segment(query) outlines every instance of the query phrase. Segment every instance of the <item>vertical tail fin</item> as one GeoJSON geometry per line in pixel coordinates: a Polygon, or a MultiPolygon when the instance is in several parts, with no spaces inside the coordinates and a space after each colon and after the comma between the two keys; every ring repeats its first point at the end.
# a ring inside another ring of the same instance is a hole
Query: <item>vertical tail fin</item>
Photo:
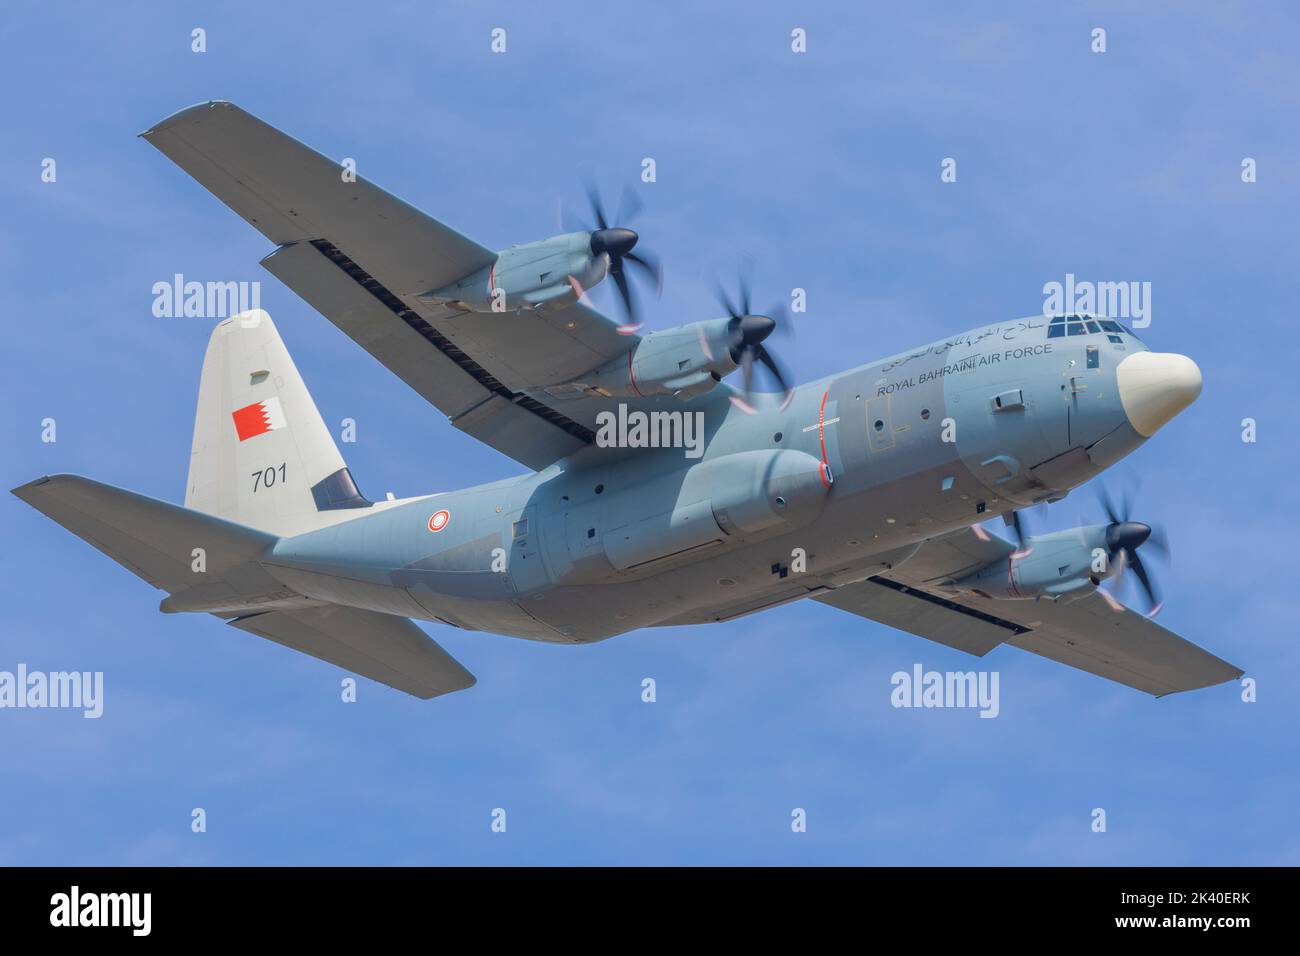
{"type": "Polygon", "coordinates": [[[336,510],[370,507],[370,503],[362,497],[268,313],[259,308],[227,319],[214,329],[204,358],[185,501],[189,508],[278,535],[295,535],[330,524],[336,510]]]}

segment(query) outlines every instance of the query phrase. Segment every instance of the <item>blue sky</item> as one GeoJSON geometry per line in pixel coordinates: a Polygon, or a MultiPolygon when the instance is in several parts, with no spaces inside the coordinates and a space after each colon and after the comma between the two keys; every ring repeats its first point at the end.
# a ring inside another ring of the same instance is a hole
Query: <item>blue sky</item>
{"type": "MultiPolygon", "coordinates": [[[[517,473],[514,463],[462,434],[256,264],[271,245],[135,135],[174,110],[205,99],[231,99],[493,248],[554,234],[558,200],[578,206],[585,171],[613,197],[651,155],[659,169],[637,229],[666,264],[665,293],[648,315],[653,329],[715,316],[710,277],[753,255],[760,303],[806,287],[810,306],[781,355],[804,381],[975,326],[1040,310],[1044,283],[1065,277],[1152,282],[1151,347],[1192,355],[1206,377],[1202,398],[1117,470],[1140,484],[1139,517],[1166,525],[1175,550],[1161,622],[1245,668],[1258,682],[1258,703],[1244,704],[1234,684],[1159,700],[1005,647],[984,660],[1001,674],[1001,715],[892,709],[889,676],[901,668],[972,669],[972,658],[807,601],[726,625],[637,632],[585,649],[430,629],[480,680],[474,690],[425,704],[367,682],[355,706],[338,702],[339,671],[203,617],[158,615],[158,593],[12,497],[0,506],[0,669],[103,670],[107,689],[103,719],[62,711],[0,711],[0,863],[1300,864],[1295,587],[1295,338],[1290,307],[1300,250],[1300,86],[1296,14],[1286,3],[1132,4],[771,4],[379,3],[55,4],[14,1],[3,17],[0,270],[7,349],[0,428],[6,489],[50,472],[72,471],[173,501],[181,500],[207,320],[153,318],[151,285],[178,272],[202,280],[255,280],[327,421],[358,420],[358,444],[342,447],[364,493],[408,495],[458,488],[517,473]],[[507,29],[508,53],[489,54],[491,28],[507,29]],[[190,833],[190,808],[207,809],[208,833],[190,833]],[[791,28],[807,29],[808,54],[790,53],[791,28]],[[942,158],[957,159],[957,183],[939,183],[942,158]],[[808,833],[791,833],[791,808],[807,809],[808,833]],[[1107,29],[1107,53],[1089,52],[1092,28],[1107,29]],[[1090,832],[1091,808],[1107,809],[1107,833],[1090,832]],[[190,52],[192,28],[206,28],[208,53],[190,52]],[[1258,419],[1259,441],[1241,442],[1242,418],[1258,419]],[[640,702],[644,676],[658,681],[658,703],[640,702]],[[57,183],[40,182],[42,158],[57,159],[57,183]],[[507,809],[507,833],[489,832],[494,807],[507,809]],[[1258,182],[1241,182],[1242,158],[1257,159],[1258,182]],[[58,442],[39,441],[45,417],[58,420],[58,442]]],[[[1040,529],[1100,514],[1088,487],[1033,519],[1040,529]]]]}

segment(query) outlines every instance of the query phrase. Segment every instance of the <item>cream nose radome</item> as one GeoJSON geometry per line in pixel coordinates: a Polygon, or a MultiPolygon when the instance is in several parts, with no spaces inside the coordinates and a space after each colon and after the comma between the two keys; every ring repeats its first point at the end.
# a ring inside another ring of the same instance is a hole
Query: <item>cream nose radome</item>
{"type": "Polygon", "coordinates": [[[1118,390],[1123,408],[1133,428],[1144,437],[1149,437],[1197,398],[1202,390],[1202,375],[1194,360],[1180,354],[1143,351],[1131,355],[1122,360],[1116,368],[1118,390]]]}

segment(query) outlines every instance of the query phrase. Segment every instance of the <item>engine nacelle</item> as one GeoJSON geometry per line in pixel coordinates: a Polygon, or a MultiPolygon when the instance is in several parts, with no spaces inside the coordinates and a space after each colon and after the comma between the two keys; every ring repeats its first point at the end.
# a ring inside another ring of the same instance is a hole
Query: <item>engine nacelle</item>
{"type": "Polygon", "coordinates": [[[728,345],[727,318],[694,323],[651,333],[641,339],[633,351],[584,376],[581,386],[613,397],[671,395],[684,399],[709,391],[725,375],[736,369],[737,365],[731,357],[728,345]]]}
{"type": "Polygon", "coordinates": [[[1002,600],[1061,599],[1072,600],[1086,595],[1111,573],[1104,536],[1105,526],[1091,526],[1027,538],[1023,548],[1004,559],[983,567],[950,584],[953,589],[975,592],[990,598],[1002,600]]]}
{"type": "Polygon", "coordinates": [[[567,306],[576,301],[582,289],[589,289],[605,277],[610,262],[607,255],[593,256],[590,249],[591,233],[581,232],[561,235],[537,242],[513,247],[500,253],[493,264],[448,286],[421,294],[420,299],[478,312],[497,312],[567,306]]]}

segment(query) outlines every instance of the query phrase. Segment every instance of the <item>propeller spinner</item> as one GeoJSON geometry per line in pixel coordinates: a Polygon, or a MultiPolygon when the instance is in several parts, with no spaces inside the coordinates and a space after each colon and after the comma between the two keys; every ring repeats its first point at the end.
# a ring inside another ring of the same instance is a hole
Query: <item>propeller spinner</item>
{"type": "Polygon", "coordinates": [[[733,362],[742,369],[744,388],[744,408],[752,411],[751,399],[755,362],[765,368],[783,392],[783,406],[790,401],[793,391],[782,368],[763,343],[777,328],[790,329],[790,321],[784,306],[777,305],[770,315],[752,313],[750,283],[747,273],[741,272],[739,286],[739,305],[733,302],[719,281],[717,292],[719,301],[729,316],[727,329],[729,354],[733,362]]]}
{"type": "Polygon", "coordinates": [[[1112,565],[1117,567],[1115,578],[1117,586],[1127,570],[1131,568],[1146,599],[1148,607],[1147,616],[1154,617],[1164,605],[1159,590],[1150,572],[1137,552],[1139,548],[1146,544],[1148,552],[1157,554],[1168,560],[1169,554],[1168,544],[1162,531],[1147,524],[1131,520],[1130,503],[1126,496],[1117,508],[1103,487],[1097,494],[1109,521],[1105,534],[1106,545],[1112,565]]]}
{"type": "MultiPolygon", "coordinates": [[[[633,251],[639,240],[637,232],[625,226],[611,226],[599,192],[590,181],[587,185],[587,196],[596,227],[590,228],[584,224],[583,229],[591,233],[590,248],[592,256],[609,256],[608,273],[613,279],[627,316],[627,324],[619,329],[626,334],[633,334],[641,328],[636,300],[625,266],[630,265],[655,281],[656,295],[662,292],[662,268],[658,258],[643,248],[639,253],[633,251]]],[[[623,223],[633,221],[643,207],[633,188],[625,185],[617,220],[623,223]]]]}

